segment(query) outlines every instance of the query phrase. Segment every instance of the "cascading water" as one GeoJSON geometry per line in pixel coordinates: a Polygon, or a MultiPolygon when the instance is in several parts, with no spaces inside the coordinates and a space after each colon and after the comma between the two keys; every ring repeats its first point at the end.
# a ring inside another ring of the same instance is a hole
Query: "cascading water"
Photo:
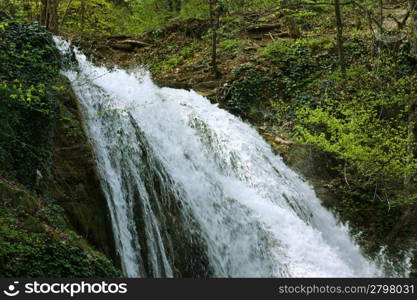
{"type": "MultiPolygon", "coordinates": [[[[91,64],[85,56],[75,51],[78,66],[65,71],[83,107],[86,126],[94,147],[98,166],[111,215],[116,246],[124,273],[130,277],[210,276],[215,277],[367,277],[384,276],[383,272],[372,262],[366,259],[350,237],[346,227],[338,225],[333,215],[321,205],[312,188],[284,164],[279,156],[274,155],[270,147],[253,128],[194,92],[157,87],[146,72],[129,72],[119,69],[111,70],[91,64]]],[[[55,39],[62,53],[70,51],[68,43],[55,39]]]]}

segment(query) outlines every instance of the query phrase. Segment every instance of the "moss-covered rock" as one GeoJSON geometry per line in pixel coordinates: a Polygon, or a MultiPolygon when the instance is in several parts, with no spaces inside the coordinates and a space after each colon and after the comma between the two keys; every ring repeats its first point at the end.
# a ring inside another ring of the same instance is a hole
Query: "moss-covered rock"
{"type": "Polygon", "coordinates": [[[0,277],[116,277],[122,275],[109,259],[95,250],[81,237],[69,228],[61,209],[52,203],[47,203],[34,194],[18,184],[0,179],[0,277]]]}
{"type": "Polygon", "coordinates": [[[53,135],[56,106],[55,95],[55,84],[59,71],[59,54],[53,42],[51,35],[37,24],[16,22],[12,20],[5,20],[0,22],[0,150],[0,170],[10,178],[17,180],[26,186],[40,192],[44,191],[49,178],[51,142],[53,135]]]}
{"type": "Polygon", "coordinates": [[[59,97],[59,117],[55,134],[53,152],[53,179],[50,184],[50,190],[53,196],[65,210],[73,227],[90,242],[108,256],[116,260],[110,216],[109,217],[106,199],[102,191],[92,148],[88,138],[85,133],[81,117],[81,112],[76,98],[69,83],[65,78],[60,78],[61,91],[59,97]]]}
{"type": "Polygon", "coordinates": [[[59,77],[60,57],[50,34],[43,28],[37,24],[17,22],[0,13],[0,277],[117,277],[123,275],[104,254],[95,249],[101,250],[109,256],[113,253],[113,240],[105,200],[100,188],[99,180],[95,172],[93,155],[83,131],[75,100],[68,83],[59,77]]]}

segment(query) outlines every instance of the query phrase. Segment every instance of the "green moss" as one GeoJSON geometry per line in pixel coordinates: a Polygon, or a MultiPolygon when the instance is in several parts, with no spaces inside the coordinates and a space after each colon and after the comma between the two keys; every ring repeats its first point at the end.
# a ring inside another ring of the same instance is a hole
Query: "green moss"
{"type": "Polygon", "coordinates": [[[96,168],[93,150],[89,140],[84,131],[78,101],[72,90],[70,82],[61,76],[58,81],[61,89],[59,96],[59,114],[54,138],[53,165],[53,178],[50,182],[49,191],[59,206],[55,205],[48,214],[55,217],[57,225],[61,222],[58,216],[66,216],[73,229],[87,239],[89,243],[110,257],[117,261],[114,245],[111,222],[108,212],[107,201],[102,191],[99,177],[96,168]]]}
{"type": "Polygon", "coordinates": [[[271,88],[274,86],[274,82],[265,74],[249,65],[245,65],[235,69],[234,72],[237,78],[232,84],[229,91],[228,96],[226,99],[228,107],[234,111],[239,113],[246,112],[250,110],[258,112],[258,110],[252,107],[259,105],[270,93],[271,88]]]}
{"type": "Polygon", "coordinates": [[[3,205],[8,205],[14,208],[23,212],[32,213],[36,212],[37,204],[37,199],[23,191],[24,190],[15,189],[10,185],[5,182],[0,181],[0,200],[3,205]]]}
{"type": "MultiPolygon", "coordinates": [[[[73,231],[74,227],[69,222],[68,213],[54,199],[49,190],[53,172],[52,166],[53,160],[55,133],[63,132],[62,140],[79,141],[82,129],[79,122],[67,116],[66,111],[60,102],[65,102],[66,94],[71,92],[66,81],[59,76],[60,59],[51,35],[41,27],[35,24],[17,22],[10,19],[0,24],[0,186],[0,277],[119,277],[122,273],[116,269],[111,261],[95,249],[79,235],[73,231]]],[[[81,180],[79,170],[64,160],[65,174],[69,174],[72,182],[81,180]]],[[[107,242],[112,243],[112,237],[107,235],[107,242]]],[[[80,219],[86,215],[80,212],[80,219]]],[[[99,212],[106,217],[106,212],[99,212]]]]}
{"type": "Polygon", "coordinates": [[[229,40],[224,40],[219,42],[219,48],[224,51],[222,52],[228,55],[237,55],[247,44],[248,46],[248,42],[247,40],[237,39],[227,39],[229,40]]]}
{"type": "Polygon", "coordinates": [[[174,55],[172,56],[167,58],[167,59],[155,64],[152,66],[152,70],[155,74],[159,74],[169,72],[176,68],[178,65],[184,62],[184,56],[180,55],[174,55]]]}
{"type": "Polygon", "coordinates": [[[45,232],[45,229],[42,223],[39,219],[29,215],[24,222],[23,228],[27,230],[28,232],[39,233],[45,232]]]}
{"type": "Polygon", "coordinates": [[[68,228],[67,222],[61,222],[57,223],[55,218],[60,215],[57,211],[45,205],[42,200],[33,195],[22,187],[18,185],[0,181],[1,192],[0,193],[3,204],[0,209],[0,277],[118,277],[122,275],[104,255],[94,250],[85,240],[68,228]],[[30,205],[15,206],[15,199],[30,199],[30,205]],[[40,206],[34,214],[32,205],[40,206]]]}
{"type": "Polygon", "coordinates": [[[1,226],[0,231],[1,235],[0,240],[0,262],[3,262],[0,269],[2,270],[1,277],[115,277],[121,275],[105,257],[101,254],[83,246],[77,239],[78,238],[70,235],[50,236],[51,233],[38,233],[26,231],[22,229],[16,230],[6,226],[1,226]]]}
{"type": "Polygon", "coordinates": [[[0,167],[12,179],[16,179],[28,187],[41,191],[45,189],[49,174],[50,153],[54,126],[54,120],[56,108],[56,92],[54,87],[59,71],[59,54],[53,43],[51,35],[38,25],[30,23],[21,23],[9,19],[0,29],[0,120],[0,158],[3,162],[0,167]]]}

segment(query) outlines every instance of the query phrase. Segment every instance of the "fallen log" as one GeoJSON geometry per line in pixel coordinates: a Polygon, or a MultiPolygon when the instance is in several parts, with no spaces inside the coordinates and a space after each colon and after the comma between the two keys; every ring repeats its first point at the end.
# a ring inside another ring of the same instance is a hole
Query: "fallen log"
{"type": "Polygon", "coordinates": [[[269,31],[273,30],[278,29],[281,27],[281,24],[277,23],[273,24],[260,24],[250,25],[247,29],[248,32],[254,32],[252,33],[259,32],[269,31]]]}
{"type": "Polygon", "coordinates": [[[129,39],[127,40],[119,41],[115,43],[114,43],[110,46],[115,49],[122,50],[130,51],[136,48],[140,48],[152,46],[152,45],[141,41],[133,40],[129,39]]]}

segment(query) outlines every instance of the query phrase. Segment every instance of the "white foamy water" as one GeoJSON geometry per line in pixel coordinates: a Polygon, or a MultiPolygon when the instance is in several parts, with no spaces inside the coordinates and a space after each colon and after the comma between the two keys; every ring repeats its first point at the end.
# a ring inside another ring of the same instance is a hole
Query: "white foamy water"
{"type": "MultiPolygon", "coordinates": [[[[376,277],[385,275],[375,264],[363,256],[359,247],[352,241],[347,228],[338,224],[334,216],[322,206],[311,187],[283,163],[282,158],[274,154],[270,147],[253,128],[236,117],[212,104],[205,98],[192,91],[156,87],[147,72],[130,72],[120,69],[111,70],[93,65],[81,53],[76,52],[77,66],[63,72],[70,80],[84,110],[86,126],[94,147],[98,166],[111,214],[116,245],[126,276],[170,277],[184,275],[184,266],[177,263],[181,258],[193,265],[203,256],[208,276],[219,277],[376,277]],[[173,227],[184,228],[200,251],[196,254],[195,247],[181,247],[181,239],[172,236],[173,227]]],[[[68,44],[56,39],[62,52],[68,51],[68,44]]],[[[190,265],[191,276],[195,275],[190,265]]]]}

